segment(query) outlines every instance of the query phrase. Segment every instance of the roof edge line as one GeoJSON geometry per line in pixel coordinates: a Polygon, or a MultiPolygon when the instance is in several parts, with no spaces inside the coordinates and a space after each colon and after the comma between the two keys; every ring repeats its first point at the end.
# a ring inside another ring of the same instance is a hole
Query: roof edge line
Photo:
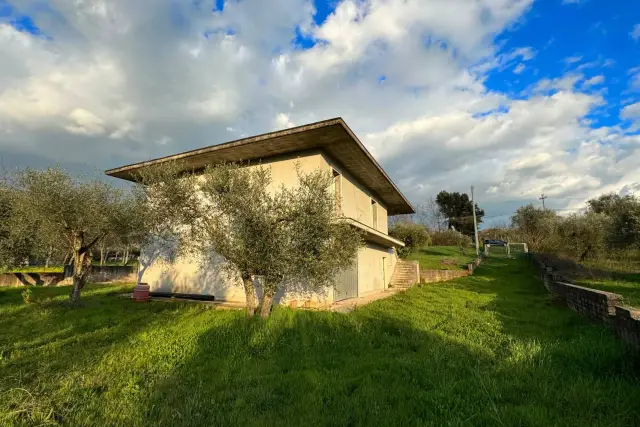
{"type": "Polygon", "coordinates": [[[397,186],[367,149],[357,136],[349,127],[343,119],[340,117],[336,120],[338,120],[345,130],[353,140],[357,143],[374,165],[383,175],[393,187],[411,209],[413,211],[412,214],[416,213],[415,207],[411,204],[397,186]]]}
{"type": "Polygon", "coordinates": [[[161,157],[141,162],[134,163],[111,169],[105,170],[104,174],[110,176],[114,174],[140,168],[175,160],[179,160],[209,152],[240,145],[246,145],[277,137],[289,135],[323,127],[331,126],[337,124],[345,124],[341,116],[321,121],[282,130],[274,131],[226,142],[171,155],[161,157]]]}

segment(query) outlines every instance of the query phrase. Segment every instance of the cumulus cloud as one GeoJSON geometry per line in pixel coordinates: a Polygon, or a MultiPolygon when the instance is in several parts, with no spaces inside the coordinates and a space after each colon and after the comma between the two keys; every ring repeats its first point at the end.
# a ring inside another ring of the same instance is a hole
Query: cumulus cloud
{"type": "Polygon", "coordinates": [[[36,37],[0,23],[0,56],[7,59],[0,68],[0,153],[17,163],[38,165],[63,160],[104,169],[255,134],[342,115],[411,200],[417,203],[443,189],[465,191],[474,183],[489,213],[507,211],[535,199],[540,192],[556,197],[588,197],[603,192],[637,187],[640,177],[632,159],[640,154],[638,137],[613,127],[592,129],[585,118],[603,102],[601,96],[585,89],[603,83],[600,75],[587,80],[579,71],[534,83],[524,99],[488,89],[484,82],[489,71],[511,67],[517,75],[537,53],[528,46],[504,52],[493,37],[518,21],[531,5],[531,0],[449,0],[342,0],[320,26],[313,22],[314,5],[310,0],[227,1],[222,11],[212,11],[208,2],[177,1],[171,2],[112,0],[50,1],[50,8],[30,8],[33,2],[23,0],[18,7],[39,11],[33,16],[45,37],[36,37]],[[303,49],[296,34],[306,41],[303,49]]]}
{"type": "Polygon", "coordinates": [[[633,28],[631,32],[629,34],[632,39],[636,41],[640,40],[640,24],[636,24],[633,28]]]}

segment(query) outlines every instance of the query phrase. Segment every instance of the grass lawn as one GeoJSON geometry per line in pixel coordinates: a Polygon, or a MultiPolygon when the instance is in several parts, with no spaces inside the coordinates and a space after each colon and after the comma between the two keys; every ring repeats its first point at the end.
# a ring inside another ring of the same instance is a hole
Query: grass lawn
{"type": "Polygon", "coordinates": [[[580,279],[575,283],[581,286],[597,289],[622,295],[625,304],[635,307],[640,308],[640,274],[616,274],[616,278],[604,279],[599,278],[589,279],[580,279]]]}
{"type": "Polygon", "coordinates": [[[284,425],[559,426],[637,426],[640,420],[640,364],[608,330],[553,302],[526,261],[489,258],[472,276],[454,281],[426,285],[365,306],[349,314],[296,311],[278,307],[269,320],[246,319],[242,312],[215,310],[202,305],[167,303],[137,304],[109,293],[127,290],[130,286],[92,286],[84,293],[82,306],[74,311],[61,305],[68,288],[35,288],[34,295],[40,303],[24,305],[18,288],[0,290],[0,425],[137,426],[255,425],[284,425]]]}
{"type": "Polygon", "coordinates": [[[462,255],[457,247],[447,246],[429,246],[421,249],[409,255],[407,259],[410,260],[419,261],[421,269],[437,270],[462,269],[467,269],[467,264],[473,262],[475,258],[475,248],[466,248],[466,254],[462,255]],[[441,264],[441,260],[452,259],[456,261],[456,264],[441,264]]]}

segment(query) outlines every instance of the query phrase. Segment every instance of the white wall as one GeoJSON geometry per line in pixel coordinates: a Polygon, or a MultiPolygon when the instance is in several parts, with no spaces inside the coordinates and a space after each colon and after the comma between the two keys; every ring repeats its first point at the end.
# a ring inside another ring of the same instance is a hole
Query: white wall
{"type": "Polygon", "coordinates": [[[387,288],[397,260],[395,253],[390,253],[389,248],[382,247],[368,242],[365,247],[361,249],[358,255],[358,274],[359,294],[375,291],[379,291],[387,288]],[[384,278],[382,267],[384,261],[385,271],[384,278]]]}

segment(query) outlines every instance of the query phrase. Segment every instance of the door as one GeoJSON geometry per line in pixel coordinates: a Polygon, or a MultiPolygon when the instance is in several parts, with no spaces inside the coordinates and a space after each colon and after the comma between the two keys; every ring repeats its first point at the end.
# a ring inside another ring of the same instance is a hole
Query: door
{"type": "Polygon", "coordinates": [[[382,287],[383,289],[387,289],[386,272],[386,257],[383,257],[382,259],[381,272],[382,276],[382,280],[383,286],[382,287]]]}
{"type": "Polygon", "coordinates": [[[334,292],[334,301],[339,301],[350,298],[354,298],[358,296],[358,265],[356,260],[353,265],[339,273],[334,292]]]}

